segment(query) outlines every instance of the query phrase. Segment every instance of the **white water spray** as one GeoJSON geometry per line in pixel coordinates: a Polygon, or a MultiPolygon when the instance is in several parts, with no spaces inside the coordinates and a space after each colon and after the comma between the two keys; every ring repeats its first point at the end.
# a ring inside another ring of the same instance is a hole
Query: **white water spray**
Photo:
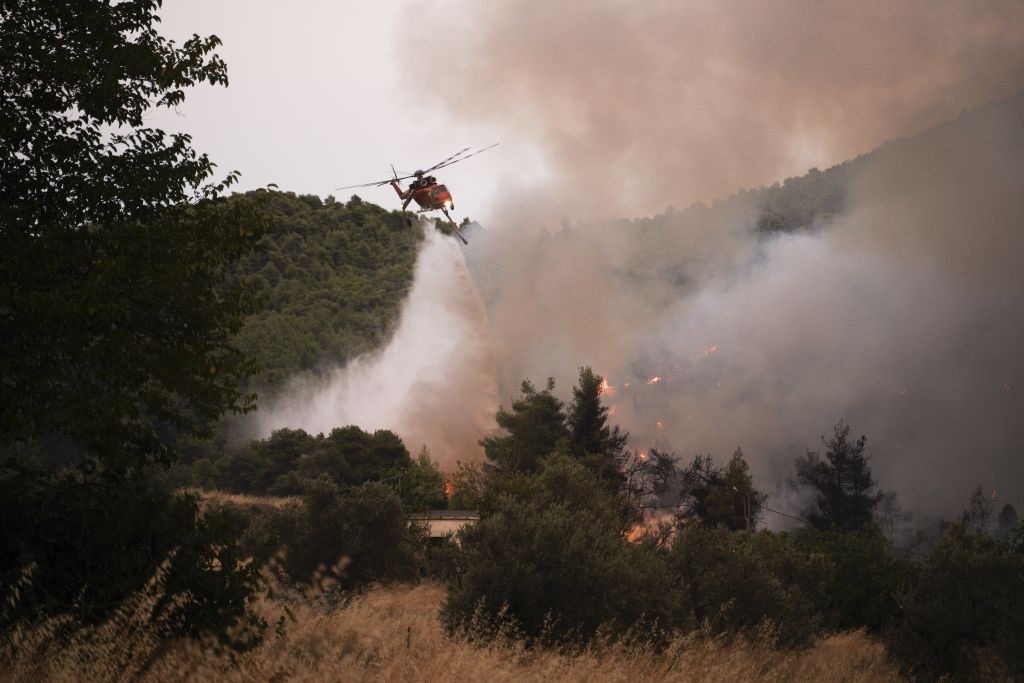
{"type": "Polygon", "coordinates": [[[284,427],[301,428],[311,433],[329,432],[333,428],[353,424],[367,430],[390,429],[398,434],[414,454],[425,444],[434,458],[447,468],[459,461],[479,460],[481,449],[476,441],[493,428],[493,417],[498,405],[496,376],[490,351],[486,311],[466,267],[461,248],[453,238],[443,236],[428,223],[424,243],[416,260],[413,286],[403,306],[394,336],[381,350],[366,354],[329,373],[323,381],[296,380],[259,414],[259,429],[262,437],[284,427]]]}

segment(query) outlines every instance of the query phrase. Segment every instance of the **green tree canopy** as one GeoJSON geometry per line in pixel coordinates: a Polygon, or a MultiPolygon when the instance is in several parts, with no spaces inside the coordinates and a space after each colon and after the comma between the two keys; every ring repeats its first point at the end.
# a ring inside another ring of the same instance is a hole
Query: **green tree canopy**
{"type": "Polygon", "coordinates": [[[589,367],[581,367],[578,383],[572,390],[572,398],[566,417],[570,449],[575,456],[585,461],[612,490],[617,490],[621,484],[620,466],[628,436],[620,432],[618,425],[613,428],[608,425],[609,408],[601,404],[601,387],[604,380],[589,367]]]}
{"type": "MultiPolygon", "coordinates": [[[[404,471],[414,464],[405,445],[397,435],[386,429],[371,433],[352,425],[334,429],[328,434],[311,435],[300,429],[285,429],[274,431],[268,439],[252,441],[242,447],[212,459],[214,485],[236,492],[264,494],[290,495],[304,492],[310,481],[322,478],[342,487],[357,486],[366,482],[380,481],[396,471],[404,471]]],[[[192,464],[194,470],[199,463],[192,464]]]]}
{"type": "Polygon", "coordinates": [[[695,519],[708,526],[713,527],[720,525],[732,530],[752,529],[756,527],[766,495],[756,489],[742,450],[738,448],[726,466],[716,465],[710,455],[696,455],[691,465],[679,471],[682,498],[680,513],[684,518],[695,519]]]}
{"type": "Polygon", "coordinates": [[[551,454],[560,442],[568,436],[562,402],[553,395],[554,380],[549,378],[544,391],[537,391],[530,381],[524,381],[521,386],[522,397],[514,401],[509,411],[501,407],[496,416],[497,425],[508,433],[503,436],[488,437],[480,441],[492,465],[504,474],[530,473],[538,471],[540,460],[551,454]]]}
{"type": "Polygon", "coordinates": [[[250,250],[264,230],[263,213],[253,199],[228,201],[219,197],[236,175],[212,184],[213,162],[192,150],[190,137],[144,127],[144,114],[154,107],[171,107],[183,102],[185,88],[198,83],[227,84],[226,64],[212,52],[220,40],[196,36],[179,46],[156,33],[156,0],[62,2],[15,0],[0,7],[0,141],[0,323],[5,339],[0,358],[0,465],[14,465],[15,446],[45,438],[69,446],[82,458],[102,463],[109,474],[125,473],[153,460],[168,463],[173,457],[160,435],[166,429],[205,434],[211,421],[225,412],[251,409],[254,397],[239,390],[240,383],[255,367],[231,342],[257,301],[252,288],[231,276],[229,266],[250,250]]]}

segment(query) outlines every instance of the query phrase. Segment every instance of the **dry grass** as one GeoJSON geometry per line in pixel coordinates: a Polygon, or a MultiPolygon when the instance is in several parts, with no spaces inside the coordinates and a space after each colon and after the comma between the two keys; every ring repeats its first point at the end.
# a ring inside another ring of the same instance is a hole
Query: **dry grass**
{"type": "Polygon", "coordinates": [[[331,607],[322,600],[310,597],[288,605],[295,619],[288,616],[283,602],[266,600],[258,607],[271,625],[263,644],[233,661],[189,642],[159,643],[135,625],[144,600],[101,629],[80,634],[67,646],[55,651],[45,645],[56,624],[38,626],[0,647],[0,680],[95,681],[135,679],[149,681],[551,681],[718,680],[739,681],[874,681],[899,680],[880,644],[858,632],[827,637],[804,651],[777,651],[763,644],[744,642],[728,644],[695,636],[679,638],[665,652],[656,655],[642,648],[607,647],[570,656],[549,652],[530,652],[514,642],[482,648],[445,636],[436,615],[445,592],[440,586],[429,584],[374,589],[343,608],[331,607]],[[284,629],[273,628],[280,621],[284,629]]]}

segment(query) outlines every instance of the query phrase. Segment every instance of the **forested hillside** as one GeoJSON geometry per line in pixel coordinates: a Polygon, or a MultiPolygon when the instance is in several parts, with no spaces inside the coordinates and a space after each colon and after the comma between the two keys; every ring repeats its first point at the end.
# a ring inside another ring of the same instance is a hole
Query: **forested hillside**
{"type": "Polygon", "coordinates": [[[356,196],[344,204],[329,196],[324,201],[313,195],[296,195],[290,192],[273,192],[268,203],[273,228],[261,241],[256,252],[243,258],[236,267],[254,280],[266,297],[265,308],[248,319],[237,340],[241,349],[255,356],[262,368],[254,383],[257,390],[272,390],[293,373],[314,370],[324,362],[342,362],[381,344],[411,283],[417,244],[422,237],[421,231],[410,227],[401,213],[363,202],[356,196]]]}

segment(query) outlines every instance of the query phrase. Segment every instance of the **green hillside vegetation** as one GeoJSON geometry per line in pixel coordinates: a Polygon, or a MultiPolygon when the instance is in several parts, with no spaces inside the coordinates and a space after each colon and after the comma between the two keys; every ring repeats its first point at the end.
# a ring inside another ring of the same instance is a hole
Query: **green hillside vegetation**
{"type": "Polygon", "coordinates": [[[402,213],[383,209],[354,197],[342,204],[330,196],[323,200],[316,196],[272,191],[268,208],[273,229],[259,243],[257,252],[240,259],[237,269],[265,293],[265,307],[248,318],[236,341],[240,349],[254,356],[262,369],[253,384],[257,389],[272,390],[293,374],[316,371],[325,364],[343,362],[380,345],[385,340],[412,281],[417,246],[422,238],[421,230],[410,227],[402,213]]]}

